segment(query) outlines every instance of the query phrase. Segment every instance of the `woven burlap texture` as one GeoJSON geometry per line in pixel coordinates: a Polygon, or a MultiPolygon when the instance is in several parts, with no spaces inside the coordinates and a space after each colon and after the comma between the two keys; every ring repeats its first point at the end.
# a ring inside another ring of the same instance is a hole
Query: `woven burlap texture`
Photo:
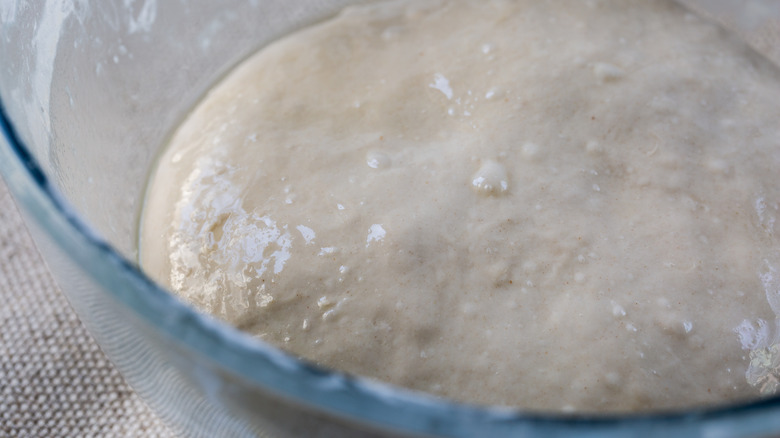
{"type": "Polygon", "coordinates": [[[128,386],[85,329],[53,281],[31,240],[4,183],[0,180],[0,437],[169,437],[173,436],[160,421],[128,386]]]}

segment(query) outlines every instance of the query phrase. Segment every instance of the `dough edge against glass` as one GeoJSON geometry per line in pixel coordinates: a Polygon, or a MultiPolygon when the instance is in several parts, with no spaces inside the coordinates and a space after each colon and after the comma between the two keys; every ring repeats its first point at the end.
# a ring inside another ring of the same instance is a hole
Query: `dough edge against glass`
{"type": "MultiPolygon", "coordinates": [[[[519,39],[520,60],[512,58],[510,38],[490,37],[469,26],[421,27],[446,18],[479,22],[494,13],[491,31],[512,20],[512,2],[494,2],[478,11],[458,12],[474,2],[450,3],[443,11],[402,1],[385,10],[361,7],[264,48],[218,85],[176,133],[154,176],[145,208],[142,245],[144,269],[194,305],[289,351],[327,366],[470,402],[516,405],[533,410],[626,411],[675,408],[756,397],[744,377],[752,356],[740,343],[770,351],[771,336],[755,342],[761,321],[775,321],[767,309],[761,277],[775,267],[778,193],[752,170],[777,169],[777,146],[771,144],[772,95],[778,96],[777,75],[759,63],[740,72],[748,50],[665,2],[651,5],[634,2],[611,9],[601,2],[599,16],[581,20],[596,42],[577,40],[571,49],[587,51],[578,59],[561,46],[553,54],[541,39],[519,39]],[[677,32],[705,47],[729,46],[726,55],[706,60],[707,50],[687,49],[703,58],[694,59],[668,35],[654,41],[667,47],[640,47],[653,62],[641,64],[609,26],[614,18],[643,8],[664,16],[632,33],[627,19],[622,30],[647,44],[655,31],[677,32]],[[745,157],[728,141],[752,129],[766,132],[752,139],[756,158],[745,157]],[[683,289],[701,304],[682,303],[658,285],[683,289]],[[428,60],[459,45],[470,45],[461,59],[428,60]],[[752,82],[735,91],[718,89],[730,74],[752,82]],[[635,105],[645,88],[630,85],[646,77],[655,78],[643,100],[651,110],[635,105]],[[711,308],[724,308],[741,314],[706,320],[711,308]],[[488,70],[503,55],[521,68],[488,70]],[[696,251],[709,245],[729,253],[699,258],[696,251]],[[206,212],[201,223],[182,213],[194,206],[206,212]],[[233,124],[240,113],[253,115],[245,130],[233,124]],[[716,196],[701,196],[702,182],[714,183],[716,196]],[[339,69],[318,85],[314,80],[328,67],[339,69]],[[685,126],[676,135],[664,129],[676,119],[685,126]],[[617,262],[636,267],[630,277],[614,267],[617,262]],[[587,217],[562,213],[561,207],[574,205],[587,217]],[[700,276],[698,286],[686,289],[689,271],[700,276]],[[464,35],[449,42],[442,39],[453,27],[464,35]],[[230,85],[241,76],[257,80],[253,85],[230,85]],[[729,115],[759,115],[752,125],[729,115]],[[355,53],[381,58],[353,64],[355,53]],[[633,237],[618,238],[632,227],[646,227],[633,237]],[[621,190],[624,185],[643,191],[639,198],[621,190]],[[402,128],[400,134],[380,125],[388,121],[402,128]],[[634,154],[621,161],[619,146],[634,154]],[[562,216],[568,220],[560,230],[553,227],[562,216]],[[412,46],[415,58],[398,54],[412,46]],[[266,68],[268,60],[290,68],[266,68]],[[179,173],[164,176],[163,164],[179,173]],[[615,293],[613,284],[624,285],[624,294],[615,293]],[[326,164],[338,171],[315,172],[326,164]],[[403,42],[412,35],[425,44],[403,42]],[[754,251],[755,239],[768,244],[754,251]],[[479,177],[494,182],[487,190],[479,177]],[[612,221],[593,214],[607,211],[612,221]],[[328,140],[332,147],[314,149],[328,140]],[[247,237],[259,232],[266,240],[247,237]]],[[[577,30],[577,18],[588,6],[522,2],[527,22],[546,13],[577,30]]],[[[755,380],[772,376],[773,369],[750,368],[755,380]]],[[[524,33],[542,32],[531,24],[524,33]]]]}

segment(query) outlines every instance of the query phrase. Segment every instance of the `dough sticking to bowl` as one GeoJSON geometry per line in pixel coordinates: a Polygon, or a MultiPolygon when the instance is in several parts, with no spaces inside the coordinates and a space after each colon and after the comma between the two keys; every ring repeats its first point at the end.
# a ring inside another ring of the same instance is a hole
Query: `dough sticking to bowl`
{"type": "Polygon", "coordinates": [[[671,1],[398,1],[348,8],[332,19],[279,40],[248,59],[212,89],[178,129],[152,177],[141,225],[142,265],[151,276],[200,309],[295,354],[330,367],[469,402],[508,405],[539,411],[621,412],[672,409],[745,400],[776,392],[779,359],[776,321],[780,306],[780,253],[778,244],[780,205],[780,76],[775,68],[715,26],[697,19],[671,1]]]}

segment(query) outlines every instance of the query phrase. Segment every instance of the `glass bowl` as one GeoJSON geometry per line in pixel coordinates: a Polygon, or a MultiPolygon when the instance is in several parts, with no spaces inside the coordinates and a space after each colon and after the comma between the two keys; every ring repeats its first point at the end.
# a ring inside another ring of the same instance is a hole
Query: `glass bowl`
{"type": "Polygon", "coordinates": [[[513,437],[543,434],[550,436],[762,436],[780,433],[780,398],[727,407],[631,416],[540,415],[503,408],[464,405],[313,366],[193,310],[153,283],[136,266],[136,222],[147,173],[168,133],[212,84],[240,60],[277,37],[332,14],[350,2],[346,0],[161,1],[149,0],[74,1],[70,0],[4,0],[0,7],[0,170],[17,201],[40,250],[64,293],[100,345],[134,388],[176,432],[193,437],[366,437],[513,437]]]}

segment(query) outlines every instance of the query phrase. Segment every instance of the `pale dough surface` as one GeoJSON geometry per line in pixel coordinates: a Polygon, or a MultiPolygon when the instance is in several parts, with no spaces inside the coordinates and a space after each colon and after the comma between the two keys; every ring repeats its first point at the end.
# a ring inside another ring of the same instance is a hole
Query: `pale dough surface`
{"type": "Polygon", "coordinates": [[[780,311],[778,242],[780,206],[780,74],[727,34],[668,1],[463,1],[403,1],[348,9],[335,18],[282,39],[247,59],[214,88],[178,129],[152,177],[141,226],[142,265],[149,274],[195,306],[291,352],[338,369],[461,400],[555,411],[640,411],[736,401],[775,391],[777,372],[776,310],[780,311]]]}

